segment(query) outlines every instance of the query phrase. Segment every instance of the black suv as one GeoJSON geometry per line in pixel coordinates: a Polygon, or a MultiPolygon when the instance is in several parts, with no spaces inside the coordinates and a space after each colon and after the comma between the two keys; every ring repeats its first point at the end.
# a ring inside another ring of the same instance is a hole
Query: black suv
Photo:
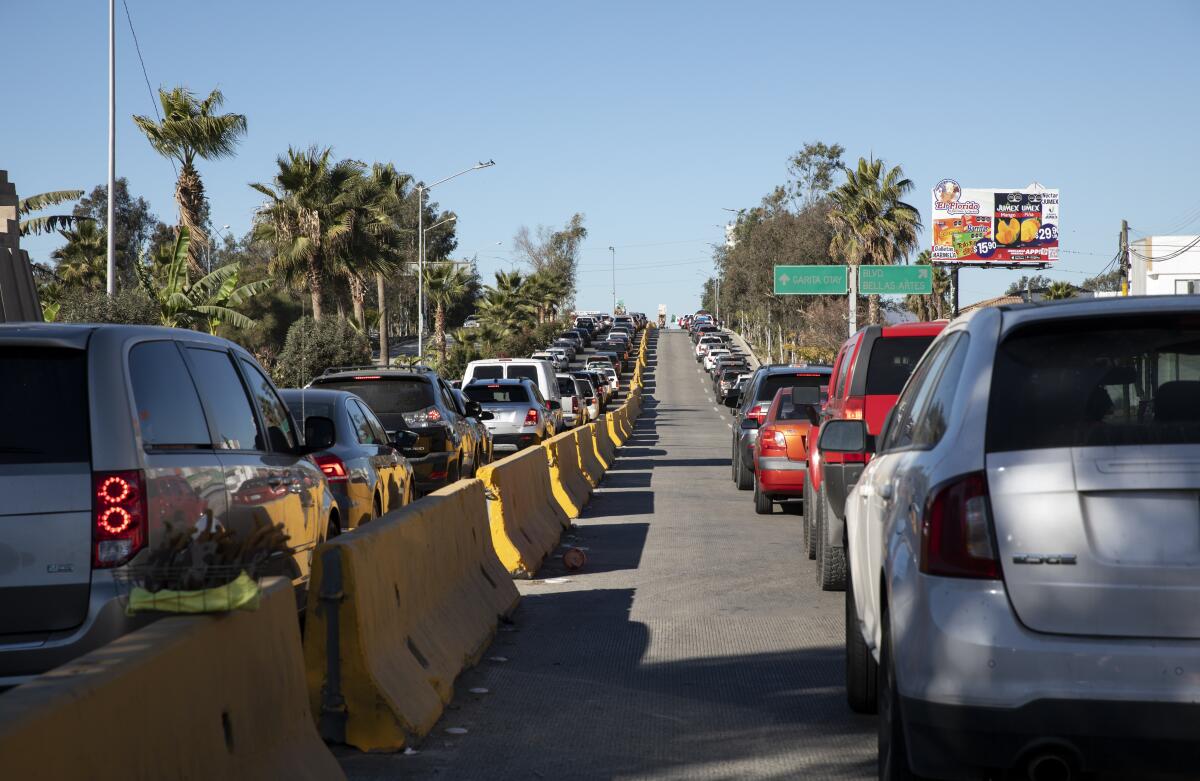
{"type": "Polygon", "coordinates": [[[310,386],[350,391],[363,399],[376,414],[390,434],[400,430],[409,430],[417,434],[416,444],[402,452],[412,465],[418,490],[427,493],[466,477],[473,476],[476,469],[486,463],[485,446],[468,417],[482,418],[482,411],[475,402],[462,403],[447,382],[434,371],[426,367],[389,368],[367,366],[330,368],[311,382],[310,386]]]}

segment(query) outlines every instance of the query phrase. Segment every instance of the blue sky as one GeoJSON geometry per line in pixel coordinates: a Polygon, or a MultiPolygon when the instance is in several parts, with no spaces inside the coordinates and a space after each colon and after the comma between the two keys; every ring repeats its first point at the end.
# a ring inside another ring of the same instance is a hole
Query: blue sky
{"type": "MultiPolygon", "coordinates": [[[[127,0],[152,84],[224,90],[228,109],[248,114],[249,134],[234,159],[200,163],[216,223],[244,232],[260,199],[246,184],[270,178],[276,156],[290,145],[329,144],[342,157],[389,161],[429,182],[491,157],[498,166],[462,177],[434,191],[435,200],[459,213],[460,256],[479,255],[482,273],[508,267],[512,235],[520,225],[561,225],[576,211],[585,212],[590,236],[582,253],[580,307],[609,308],[611,244],[616,246],[617,292],[634,310],[693,311],[729,208],[750,207],[785,177],[786,157],[809,140],[843,143],[851,160],[870,153],[902,166],[917,185],[910,199],[929,221],[928,188],[946,176],[970,186],[1023,186],[1034,180],[1062,190],[1062,258],[1053,276],[1077,282],[1104,266],[1115,252],[1120,219],[1147,234],[1166,232],[1200,209],[1200,159],[1195,146],[1200,59],[1194,47],[1200,4],[1181,1],[976,4],[873,2],[397,2],[281,0],[127,0]]],[[[102,1],[8,2],[0,15],[11,72],[0,117],[0,161],[22,194],[101,183],[106,173],[106,3],[102,1]]],[[[173,221],[173,170],[148,147],[128,116],[153,112],[121,5],[118,0],[118,170],[165,221],[173,221]]],[[[962,303],[999,293],[1018,274],[1004,271],[964,271],[962,303]]],[[[44,238],[26,244],[42,260],[56,243],[44,238]]]]}

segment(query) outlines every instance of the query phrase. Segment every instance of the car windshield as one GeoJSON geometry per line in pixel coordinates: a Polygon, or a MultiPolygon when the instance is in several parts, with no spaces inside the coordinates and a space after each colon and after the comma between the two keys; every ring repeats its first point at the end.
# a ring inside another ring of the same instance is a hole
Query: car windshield
{"type": "Polygon", "coordinates": [[[1064,447],[1182,444],[1200,444],[1200,318],[1172,315],[1093,319],[1074,319],[1019,330],[1000,344],[994,364],[987,425],[986,445],[989,452],[1064,447]]]}
{"type": "Polygon", "coordinates": [[[464,388],[464,393],[468,398],[481,404],[514,403],[526,403],[530,401],[530,396],[527,389],[523,385],[511,384],[470,384],[464,388]]]}
{"type": "Polygon", "coordinates": [[[780,389],[790,387],[804,387],[816,389],[823,395],[825,387],[828,381],[828,375],[809,372],[797,372],[793,373],[777,373],[766,376],[760,384],[756,396],[756,401],[771,401],[780,389]]]}
{"type": "Polygon", "coordinates": [[[339,379],[326,381],[317,380],[315,384],[323,388],[348,391],[354,393],[364,400],[372,410],[379,414],[386,414],[414,412],[434,405],[433,386],[428,380],[416,377],[374,377],[358,380],[339,379]]]}
{"type": "MultiPolygon", "coordinates": [[[[0,436],[0,464],[82,463],[90,461],[90,441],[86,365],[86,354],[83,350],[16,347],[0,347],[0,405],[8,412],[0,436]]],[[[15,557],[12,566],[19,566],[15,557]]]]}
{"type": "Polygon", "coordinates": [[[934,336],[913,336],[911,337],[890,337],[877,339],[871,349],[866,379],[866,395],[898,395],[921,357],[933,340],[934,336]]]}

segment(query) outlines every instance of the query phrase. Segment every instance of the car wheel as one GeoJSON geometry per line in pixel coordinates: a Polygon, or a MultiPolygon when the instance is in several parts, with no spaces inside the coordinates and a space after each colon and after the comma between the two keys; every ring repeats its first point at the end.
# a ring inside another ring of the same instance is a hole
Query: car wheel
{"type": "Polygon", "coordinates": [[[736,487],[740,490],[750,490],[754,485],[754,475],[752,469],[745,464],[744,457],[739,446],[738,449],[735,476],[736,487]]]}
{"type": "Polygon", "coordinates": [[[340,535],[341,531],[339,519],[336,513],[331,513],[331,514],[327,522],[327,539],[331,539],[340,535]]]}
{"type": "Polygon", "coordinates": [[[757,514],[764,515],[772,514],[773,510],[773,502],[761,489],[760,481],[756,479],[754,482],[754,498],[755,510],[757,514]]]}
{"type": "Polygon", "coordinates": [[[883,640],[880,657],[880,669],[882,676],[877,689],[878,733],[878,778],[882,781],[919,781],[920,777],[913,773],[909,765],[904,726],[899,701],[891,649],[891,638],[889,614],[885,607],[882,618],[883,624],[883,640]]]}
{"type": "Polygon", "coordinates": [[[372,519],[381,517],[383,513],[381,500],[379,495],[375,494],[373,501],[373,514],[372,519]]]}
{"type": "Polygon", "coordinates": [[[848,704],[852,711],[865,714],[875,713],[878,706],[878,665],[867,646],[859,624],[853,591],[849,575],[845,597],[845,640],[846,662],[846,688],[848,704]]]}
{"type": "Polygon", "coordinates": [[[811,560],[815,558],[816,552],[815,545],[816,541],[815,526],[816,504],[813,499],[811,481],[806,473],[803,491],[803,538],[806,557],[811,560]]]}
{"type": "Polygon", "coordinates": [[[817,521],[816,576],[819,587],[825,591],[837,591],[844,590],[846,586],[846,559],[843,547],[828,545],[828,526],[836,521],[824,484],[818,492],[817,502],[821,505],[817,521]]]}

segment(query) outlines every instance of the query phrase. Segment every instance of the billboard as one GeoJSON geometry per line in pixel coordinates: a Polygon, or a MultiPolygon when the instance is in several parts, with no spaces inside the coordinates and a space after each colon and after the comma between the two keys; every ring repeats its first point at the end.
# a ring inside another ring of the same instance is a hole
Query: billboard
{"type": "Polygon", "coordinates": [[[932,189],[932,227],[933,235],[932,258],[935,262],[1009,265],[1055,262],[1058,257],[1059,191],[1032,185],[1024,189],[962,188],[954,179],[943,179],[932,189]]]}

